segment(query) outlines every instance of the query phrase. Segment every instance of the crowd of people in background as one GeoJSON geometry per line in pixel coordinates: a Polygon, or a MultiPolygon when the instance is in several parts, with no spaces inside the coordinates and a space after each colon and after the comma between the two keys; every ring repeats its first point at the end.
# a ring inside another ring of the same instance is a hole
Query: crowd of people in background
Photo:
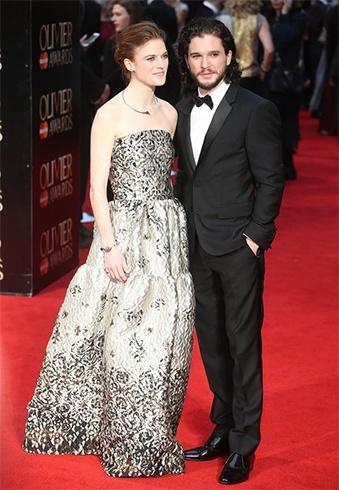
{"type": "MultiPolygon", "coordinates": [[[[338,129],[338,0],[312,0],[308,1],[286,0],[126,0],[81,0],[81,59],[83,66],[81,71],[82,105],[81,142],[81,209],[85,201],[89,164],[89,137],[91,125],[96,109],[123,89],[125,84],[120,68],[114,58],[117,36],[126,27],[144,20],[152,20],[166,32],[166,45],[169,55],[169,67],[166,84],[156,89],[156,95],[175,106],[187,93],[181,88],[177,57],[177,41],[183,26],[195,16],[215,17],[226,25],[234,36],[237,48],[236,55],[242,71],[242,86],[274,102],[278,108],[282,122],[283,160],[286,180],[295,180],[297,176],[294,159],[300,137],[299,124],[299,112],[302,107],[309,111],[310,117],[319,119],[318,130],[322,135],[337,135],[338,129]],[[281,93],[271,90],[270,78],[278,59],[287,70],[297,66],[303,67],[303,89],[297,93],[281,93]],[[82,42],[96,31],[101,35],[86,48],[82,42]]],[[[80,247],[88,247],[91,240],[91,232],[81,224],[80,231],[80,247]]],[[[109,185],[107,190],[108,200],[112,198],[109,185]]]]}

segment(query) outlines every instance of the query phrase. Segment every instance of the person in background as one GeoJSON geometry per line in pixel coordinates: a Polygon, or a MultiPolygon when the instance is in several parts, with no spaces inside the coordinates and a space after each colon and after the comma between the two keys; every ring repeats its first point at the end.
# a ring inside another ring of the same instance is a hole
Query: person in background
{"type": "MultiPolygon", "coordinates": [[[[173,8],[174,8],[177,20],[178,32],[179,35],[181,31],[184,26],[185,25],[189,15],[189,8],[188,4],[183,1],[179,0],[165,0],[167,4],[173,8]]],[[[176,39],[175,44],[178,43],[176,39]]]]}
{"type": "Polygon", "coordinates": [[[90,164],[90,135],[92,122],[97,108],[103,103],[107,101],[110,95],[110,87],[101,79],[101,62],[100,57],[101,49],[100,38],[88,47],[83,47],[82,42],[95,32],[99,32],[101,7],[93,0],[80,1],[80,20],[82,37],[80,41],[80,155],[79,171],[80,177],[80,215],[79,248],[88,248],[93,235],[92,231],[83,225],[83,207],[86,199],[89,168],[90,164]]]}
{"type": "Polygon", "coordinates": [[[127,27],[143,20],[144,16],[143,7],[139,1],[131,0],[112,0],[111,21],[114,27],[115,34],[106,41],[104,50],[103,73],[103,78],[110,88],[111,93],[111,97],[113,97],[125,88],[125,82],[123,77],[121,68],[114,58],[114,54],[116,49],[117,39],[117,35],[123,31],[127,27]]]}
{"type": "Polygon", "coordinates": [[[325,46],[326,50],[326,80],[322,103],[318,130],[321,134],[331,136],[338,135],[338,52],[338,4],[328,9],[326,21],[326,42],[325,46]]]}
{"type": "Polygon", "coordinates": [[[314,79],[310,81],[311,93],[311,97],[308,104],[308,109],[310,112],[312,118],[320,118],[322,102],[326,84],[326,73],[327,69],[326,64],[326,44],[327,30],[326,21],[331,2],[327,2],[327,0],[323,0],[312,3],[309,10],[309,21],[307,25],[308,29],[307,31],[309,40],[308,43],[309,50],[314,53],[314,59],[309,63],[310,53],[308,59],[309,65],[316,71],[310,76],[314,79]],[[320,32],[316,39],[316,35],[319,31],[320,27],[320,32]]]}
{"type": "Polygon", "coordinates": [[[216,18],[224,23],[229,29],[233,35],[237,49],[237,58],[239,62],[242,73],[241,83],[243,87],[248,89],[260,95],[263,95],[263,80],[270,69],[274,56],[274,48],[267,19],[260,12],[261,0],[253,0],[249,2],[246,0],[226,0],[225,4],[225,8],[216,18]]]}
{"type": "Polygon", "coordinates": [[[153,20],[154,22],[164,30],[168,37],[168,40],[173,44],[177,41],[178,33],[178,25],[177,20],[176,13],[173,7],[163,0],[149,0],[145,8],[145,18],[153,20]]]}
{"type": "MultiPolygon", "coordinates": [[[[299,62],[302,55],[303,38],[306,26],[307,18],[301,3],[293,0],[270,0],[267,15],[276,55],[279,56],[284,67],[289,68],[296,66],[299,62]]],[[[297,149],[300,137],[299,128],[299,112],[302,101],[302,94],[273,93],[269,88],[270,72],[264,82],[264,93],[265,97],[274,102],[278,108],[282,122],[282,137],[283,159],[285,178],[289,180],[295,180],[297,177],[297,172],[295,168],[293,156],[297,149]]],[[[272,65],[273,70],[275,63],[275,59],[272,65]]]]}
{"type": "Polygon", "coordinates": [[[197,9],[195,15],[195,16],[204,17],[213,17],[219,14],[223,7],[224,0],[204,0],[197,9]]]}
{"type": "Polygon", "coordinates": [[[339,6],[335,5],[329,11],[327,17],[327,30],[326,47],[327,69],[327,73],[330,78],[331,85],[335,88],[336,102],[336,108],[338,111],[338,66],[339,62],[338,57],[338,20],[339,6]]]}
{"type": "Polygon", "coordinates": [[[100,36],[103,47],[103,50],[107,40],[113,36],[115,32],[115,27],[112,21],[112,14],[113,0],[104,0],[102,3],[101,15],[100,24],[100,36]]]}
{"type": "Polygon", "coordinates": [[[206,461],[229,454],[219,478],[221,484],[236,484],[247,480],[254,461],[254,454],[260,440],[260,423],[262,411],[262,366],[261,333],[263,313],[264,252],[270,247],[276,232],[274,221],[279,212],[284,185],[281,155],[280,119],[278,110],[273,103],[240,86],[241,73],[236,58],[236,49],[232,35],[223,23],[213,18],[196,17],[184,27],[179,38],[178,52],[183,84],[198,88],[198,92],[177,104],[178,124],[175,140],[178,154],[178,172],[175,187],[175,195],[183,204],[187,214],[190,251],[190,269],[194,281],[196,301],[196,328],[200,349],[210,388],[214,396],[210,416],[215,429],[203,445],[185,451],[185,459],[193,461],[206,461]]]}
{"type": "Polygon", "coordinates": [[[98,110],[92,126],[91,143],[91,202],[96,221],[92,245],[86,263],[80,267],[70,283],[45,354],[42,368],[33,398],[29,403],[24,445],[24,451],[41,454],[97,454],[107,475],[114,477],[149,477],[184,473],[184,453],[176,435],[185,397],[191,356],[194,321],[194,296],[192,279],[188,267],[188,249],[185,213],[179,201],[174,198],[170,177],[174,156],[173,138],[178,115],[171,105],[155,96],[154,88],[165,83],[168,61],[164,33],[152,22],[143,22],[128,27],[119,34],[116,57],[128,82],[126,88],[98,110]],[[109,176],[115,201],[107,203],[106,186],[109,176]]]}
{"type": "MultiPolygon", "coordinates": [[[[100,26],[101,18],[101,5],[94,0],[80,0],[80,37],[83,39],[90,37],[94,33],[100,33],[101,25],[100,26]]],[[[98,77],[102,77],[102,55],[103,45],[99,36],[86,50],[87,56],[92,69],[98,77]]]]}
{"type": "Polygon", "coordinates": [[[320,107],[324,84],[323,85],[325,67],[326,63],[325,48],[326,33],[325,26],[326,13],[330,2],[327,0],[312,0],[307,11],[307,22],[305,35],[304,52],[305,67],[310,81],[310,85],[305,92],[305,103],[311,113],[311,117],[318,118],[320,114],[320,107]],[[320,65],[322,71],[318,70],[320,65]]]}

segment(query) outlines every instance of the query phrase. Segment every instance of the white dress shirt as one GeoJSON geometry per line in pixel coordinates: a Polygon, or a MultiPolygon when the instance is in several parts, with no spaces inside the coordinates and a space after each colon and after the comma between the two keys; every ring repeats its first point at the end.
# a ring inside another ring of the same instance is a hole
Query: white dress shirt
{"type": "MultiPolygon", "coordinates": [[[[191,116],[190,135],[194,157],[197,165],[206,134],[216,110],[231,84],[223,83],[221,85],[209,94],[211,96],[213,103],[213,109],[210,109],[207,104],[203,103],[200,107],[194,106],[191,112],[191,116]]],[[[203,96],[198,88],[198,93],[199,97],[203,97],[203,96]]]]}

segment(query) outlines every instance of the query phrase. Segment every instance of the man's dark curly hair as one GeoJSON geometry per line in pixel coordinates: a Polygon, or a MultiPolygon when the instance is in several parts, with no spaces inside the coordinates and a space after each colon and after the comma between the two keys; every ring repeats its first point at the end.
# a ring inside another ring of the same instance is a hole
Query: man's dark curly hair
{"type": "Polygon", "coordinates": [[[220,38],[226,54],[231,50],[232,52],[232,59],[226,70],[226,82],[233,82],[240,83],[241,71],[238,63],[236,60],[236,49],[234,40],[232,35],[228,28],[221,22],[215,19],[207,17],[194,17],[182,30],[180,36],[178,45],[179,65],[182,83],[186,87],[195,88],[195,83],[191,76],[184,57],[187,56],[189,45],[193,37],[202,37],[206,35],[211,35],[220,38]]]}

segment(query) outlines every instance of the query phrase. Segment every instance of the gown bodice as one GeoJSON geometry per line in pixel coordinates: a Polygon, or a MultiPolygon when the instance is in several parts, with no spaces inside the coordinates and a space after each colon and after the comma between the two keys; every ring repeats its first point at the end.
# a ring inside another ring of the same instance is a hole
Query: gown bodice
{"type": "Polygon", "coordinates": [[[111,165],[109,178],[114,198],[114,201],[128,201],[133,200],[148,201],[168,199],[173,197],[172,187],[170,177],[173,160],[175,152],[170,133],[164,130],[156,129],[151,130],[145,130],[117,138],[111,157],[111,165]]]}

